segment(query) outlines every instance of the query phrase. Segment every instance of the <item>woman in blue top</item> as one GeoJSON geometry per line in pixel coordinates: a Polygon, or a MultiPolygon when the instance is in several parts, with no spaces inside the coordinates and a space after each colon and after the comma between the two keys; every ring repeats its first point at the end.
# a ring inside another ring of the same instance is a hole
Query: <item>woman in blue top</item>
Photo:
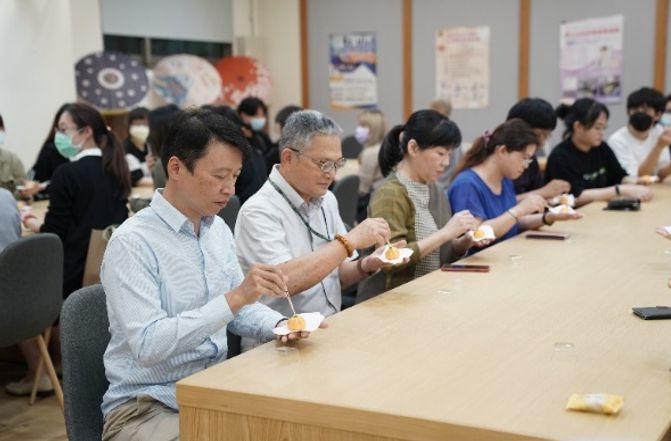
{"type": "Polygon", "coordinates": [[[523,120],[515,118],[507,121],[496,128],[492,134],[487,133],[476,139],[457,169],[458,174],[448,189],[447,196],[454,211],[468,210],[481,222],[485,222],[493,228],[495,236],[501,241],[514,236],[523,230],[538,228],[544,224],[548,226],[558,220],[576,219],[582,216],[577,213],[567,213],[555,214],[544,211],[546,202],[544,198],[536,194],[531,194],[517,203],[513,180],[519,177],[529,165],[539,142],[531,127],[523,120]]]}

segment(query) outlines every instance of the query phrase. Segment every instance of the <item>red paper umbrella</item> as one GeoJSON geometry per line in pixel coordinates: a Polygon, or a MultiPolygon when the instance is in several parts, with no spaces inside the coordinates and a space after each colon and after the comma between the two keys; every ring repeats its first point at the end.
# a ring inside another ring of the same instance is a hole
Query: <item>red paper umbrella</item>
{"type": "Polygon", "coordinates": [[[272,84],[269,70],[257,60],[253,58],[241,56],[233,56],[220,59],[215,65],[222,79],[222,96],[223,100],[236,106],[246,97],[253,96],[261,99],[267,101],[271,91],[272,84]]]}

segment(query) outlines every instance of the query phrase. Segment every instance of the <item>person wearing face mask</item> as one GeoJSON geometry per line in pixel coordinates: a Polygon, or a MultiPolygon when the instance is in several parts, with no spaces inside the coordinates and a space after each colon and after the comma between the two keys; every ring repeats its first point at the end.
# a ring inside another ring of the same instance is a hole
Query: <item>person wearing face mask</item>
{"type": "Polygon", "coordinates": [[[614,132],[608,139],[608,143],[622,166],[630,176],[658,176],[661,181],[671,173],[671,157],[669,149],[671,142],[671,127],[665,127],[656,123],[662,119],[665,109],[665,99],[661,92],[649,87],[644,87],[631,93],[627,99],[628,124],[614,132]]]}
{"type": "MultiPolygon", "coordinates": [[[[100,113],[91,106],[81,103],[72,103],[65,106],[59,119],[54,139],[55,145],[60,154],[71,161],[56,168],[49,186],[50,203],[43,224],[29,210],[21,215],[24,226],[35,233],[46,232],[57,234],[63,243],[63,297],[67,298],[71,293],[82,287],[85,263],[92,229],[101,230],[111,225],[124,223],[128,216],[127,202],[131,189],[130,174],[122,145],[112,131],[108,129],[100,113]]],[[[19,344],[28,364],[28,373],[22,380],[6,384],[6,391],[13,395],[28,395],[31,391],[39,359],[39,354],[33,340],[19,344]]],[[[38,392],[49,392],[52,384],[44,374],[38,381],[38,392]]],[[[58,347],[59,333],[57,327],[51,335],[58,347]]],[[[55,357],[55,364],[59,363],[59,357],[55,357]]]]}
{"type": "Polygon", "coordinates": [[[149,151],[147,140],[150,134],[148,119],[149,113],[148,109],[139,106],[128,113],[128,136],[124,141],[124,147],[131,175],[132,186],[153,186],[153,181],[150,174],[155,161],[153,156],[149,151]]]}
{"type": "Polygon", "coordinates": [[[5,188],[14,193],[17,185],[23,184],[26,178],[25,169],[22,163],[16,154],[5,149],[4,148],[6,136],[6,133],[2,116],[0,116],[0,187],[5,188]]]}
{"type": "Polygon", "coordinates": [[[241,101],[237,109],[238,114],[242,120],[247,129],[251,131],[255,137],[259,138],[259,146],[267,167],[268,174],[273,165],[280,162],[279,150],[269,137],[267,130],[267,123],[268,109],[265,103],[260,99],[256,97],[247,97],[241,101]]]}
{"type": "Polygon", "coordinates": [[[646,201],[651,199],[653,195],[649,188],[636,184],[641,181],[636,175],[630,176],[622,166],[609,146],[603,139],[609,114],[606,106],[590,98],[582,98],[577,100],[570,106],[563,104],[556,109],[556,114],[565,122],[564,140],[553,149],[547,161],[545,176],[547,183],[553,179],[562,179],[569,182],[571,186],[570,193],[574,195],[578,206],[594,201],[606,201],[622,196],[636,198],[646,201]]]}

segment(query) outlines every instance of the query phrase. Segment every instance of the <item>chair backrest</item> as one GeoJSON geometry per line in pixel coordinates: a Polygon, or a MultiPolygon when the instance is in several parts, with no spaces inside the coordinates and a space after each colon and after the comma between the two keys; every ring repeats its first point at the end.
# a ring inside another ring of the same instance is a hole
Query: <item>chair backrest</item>
{"type": "Polygon", "coordinates": [[[88,286],[98,284],[100,283],[100,270],[107,244],[112,234],[118,225],[111,225],[102,230],[92,229],[89,242],[85,264],[82,286],[88,286]]]}
{"type": "Polygon", "coordinates": [[[332,191],[338,202],[338,204],[340,215],[344,223],[349,227],[353,227],[357,216],[359,181],[359,177],[356,175],[349,175],[337,181],[333,186],[332,191]]]}
{"type": "Polygon", "coordinates": [[[225,207],[217,214],[227,223],[232,232],[234,231],[238,213],[241,205],[239,198],[234,194],[229,200],[225,207]]]}
{"type": "Polygon", "coordinates": [[[356,304],[360,303],[376,296],[386,291],[386,274],[383,270],[370,277],[366,278],[359,282],[357,291],[357,295],[355,300],[356,304]]]}
{"type": "Polygon", "coordinates": [[[42,233],[20,239],[8,245],[0,254],[0,347],[9,346],[30,338],[36,337],[57,320],[62,302],[63,276],[63,247],[59,237],[50,233],[42,233]]]}
{"type": "Polygon", "coordinates": [[[110,339],[105,293],[101,285],[95,285],[78,290],[69,296],[63,304],[60,321],[61,333],[64,401],[65,405],[65,418],[67,434],[70,441],[101,439],[103,420],[101,408],[102,398],[108,387],[103,361],[103,356],[110,339]]]}
{"type": "Polygon", "coordinates": [[[363,147],[356,139],[353,135],[345,137],[342,141],[342,151],[343,157],[350,159],[356,159],[359,155],[363,149],[363,147]]]}

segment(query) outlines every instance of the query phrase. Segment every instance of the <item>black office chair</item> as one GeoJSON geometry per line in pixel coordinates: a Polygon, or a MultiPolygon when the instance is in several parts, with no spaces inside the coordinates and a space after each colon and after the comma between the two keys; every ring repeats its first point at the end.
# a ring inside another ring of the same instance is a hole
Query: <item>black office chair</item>
{"type": "Polygon", "coordinates": [[[351,159],[358,159],[359,155],[363,149],[363,147],[356,139],[353,135],[345,137],[342,141],[342,153],[344,158],[351,159]]]}
{"type": "Polygon", "coordinates": [[[339,211],[341,218],[348,228],[354,227],[357,218],[358,202],[359,197],[358,195],[360,178],[356,175],[349,175],[337,181],[333,186],[332,191],[338,202],[339,211]]]}
{"type": "Polygon", "coordinates": [[[101,439],[103,424],[103,416],[100,405],[109,384],[106,377],[103,361],[103,356],[110,339],[105,293],[101,285],[93,285],[79,290],[69,296],[63,304],[60,321],[62,346],[63,383],[65,403],[65,419],[67,435],[70,441],[79,441],[101,439]]]}
{"type": "Polygon", "coordinates": [[[238,213],[241,205],[239,198],[234,194],[229,200],[225,207],[217,215],[222,218],[230,228],[233,233],[234,231],[238,213]]]}

